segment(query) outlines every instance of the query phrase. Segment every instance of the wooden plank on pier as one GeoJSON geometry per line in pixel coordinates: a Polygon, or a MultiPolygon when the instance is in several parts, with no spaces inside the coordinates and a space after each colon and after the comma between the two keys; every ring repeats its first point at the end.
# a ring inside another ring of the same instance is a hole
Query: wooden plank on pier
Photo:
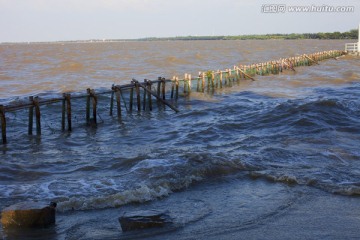
{"type": "Polygon", "coordinates": [[[289,64],[285,61],[282,62],[287,65],[289,68],[295,72],[295,70],[293,66],[289,64]]]}
{"type": "Polygon", "coordinates": [[[247,74],[241,69],[237,67],[237,69],[247,77],[254,81],[256,80],[254,78],[247,74]]]}
{"type": "Polygon", "coordinates": [[[169,107],[176,112],[179,112],[179,110],[175,107],[169,103],[165,100],[160,97],[160,96],[153,92],[149,90],[141,84],[135,79],[131,80],[138,86],[142,88],[149,93],[154,96],[161,102],[169,107]]]}
{"type": "Polygon", "coordinates": [[[305,54],[303,55],[310,60],[318,65],[319,65],[319,63],[305,54]]]}

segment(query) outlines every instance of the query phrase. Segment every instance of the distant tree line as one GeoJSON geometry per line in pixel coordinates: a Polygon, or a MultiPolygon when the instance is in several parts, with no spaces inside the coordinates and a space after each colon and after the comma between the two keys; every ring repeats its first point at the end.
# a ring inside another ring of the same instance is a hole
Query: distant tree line
{"type": "Polygon", "coordinates": [[[274,34],[256,35],[258,34],[250,35],[226,36],[186,36],[158,38],[143,38],[138,40],[145,41],[168,40],[257,40],[280,39],[358,39],[358,29],[354,29],[346,32],[330,32],[322,33],[324,32],[314,33],[302,33],[280,34],[274,34]]]}
{"type": "MultiPolygon", "coordinates": [[[[57,43],[79,43],[102,42],[107,42],[130,41],[164,41],[187,40],[258,40],[281,39],[336,39],[358,39],[358,29],[354,29],[346,32],[333,32],[321,33],[323,32],[315,33],[302,33],[280,34],[270,34],[260,35],[256,34],[252,35],[225,36],[187,36],[169,37],[159,38],[155,37],[136,39],[99,39],[81,40],[59,41],[54,41],[57,43]]],[[[18,43],[5,42],[1,43],[2,44],[19,44],[30,43],[34,44],[55,43],[53,42],[16,42],[18,43]]]]}

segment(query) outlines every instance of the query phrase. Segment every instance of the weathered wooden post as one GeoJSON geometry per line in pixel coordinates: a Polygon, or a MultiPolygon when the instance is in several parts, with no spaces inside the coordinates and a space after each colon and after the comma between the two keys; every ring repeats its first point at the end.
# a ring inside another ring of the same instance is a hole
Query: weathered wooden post
{"type": "Polygon", "coordinates": [[[6,130],[6,124],[5,109],[3,105],[0,105],[0,117],[1,123],[2,139],[2,143],[5,144],[7,143],[6,130]]]}
{"type": "Polygon", "coordinates": [[[87,89],[86,104],[86,124],[89,125],[90,125],[90,88],[87,89]]]}
{"type": "Polygon", "coordinates": [[[173,76],[172,80],[171,83],[172,81],[171,90],[171,96],[170,96],[172,100],[174,97],[175,83],[175,76],[173,76]]]}
{"type": "Polygon", "coordinates": [[[215,85],[216,90],[219,86],[219,77],[218,72],[213,71],[214,80],[215,84],[215,85]]]}
{"type": "Polygon", "coordinates": [[[211,72],[209,71],[206,72],[207,84],[207,91],[210,91],[211,83],[211,72]]]}
{"type": "Polygon", "coordinates": [[[33,120],[34,104],[33,106],[34,102],[33,96],[31,96],[30,95],[29,100],[31,104],[30,108],[29,106],[29,111],[28,126],[28,134],[31,135],[32,135],[33,131],[33,120]]]}
{"type": "Polygon", "coordinates": [[[133,100],[134,86],[132,86],[130,90],[129,99],[129,103],[130,107],[129,105],[129,111],[132,112],[133,108],[133,100]]]}
{"type": "Polygon", "coordinates": [[[121,95],[120,88],[116,86],[115,89],[116,100],[117,106],[117,114],[120,119],[121,115],[121,95]]]}
{"type": "Polygon", "coordinates": [[[36,123],[36,129],[37,135],[41,135],[41,121],[40,119],[41,117],[39,103],[38,97],[35,97],[33,102],[34,102],[35,109],[36,123]]]}
{"type": "Polygon", "coordinates": [[[200,86],[201,72],[199,72],[199,74],[197,78],[197,89],[196,87],[197,90],[195,91],[199,92],[200,90],[200,86]]]}
{"type": "Polygon", "coordinates": [[[239,72],[236,66],[233,67],[234,74],[235,76],[234,78],[237,82],[239,79],[239,72]]]}
{"type": "Polygon", "coordinates": [[[98,100],[94,90],[91,90],[91,95],[93,107],[93,121],[96,126],[97,123],[97,100],[98,100]]]}
{"type": "Polygon", "coordinates": [[[179,79],[180,78],[176,77],[175,82],[176,86],[175,87],[175,99],[177,100],[178,99],[179,91],[179,79]]]}
{"type": "Polygon", "coordinates": [[[90,118],[90,107],[92,101],[93,111],[93,118],[92,120],[95,125],[97,124],[97,96],[95,95],[95,91],[92,89],[87,89],[86,106],[86,121],[87,125],[91,125],[90,118]]]}
{"type": "Polygon", "coordinates": [[[66,107],[66,93],[63,93],[62,106],[62,115],[61,128],[63,132],[65,129],[65,123],[66,107]]]}
{"type": "Polygon", "coordinates": [[[160,96],[161,86],[161,77],[158,77],[157,90],[157,95],[160,96]]]}
{"type": "Polygon", "coordinates": [[[188,92],[191,93],[192,83],[192,78],[191,74],[188,74],[188,92]]]}
{"type": "Polygon", "coordinates": [[[112,90],[110,102],[110,116],[114,115],[113,114],[113,105],[115,90],[115,86],[113,83],[111,88],[112,90]]]}
{"type": "Polygon", "coordinates": [[[148,95],[148,100],[149,106],[149,110],[152,111],[152,98],[151,94],[152,88],[152,84],[151,80],[147,80],[146,85],[147,83],[148,95]]]}
{"type": "Polygon", "coordinates": [[[222,88],[222,84],[223,78],[222,71],[218,70],[219,75],[220,87],[221,88],[222,88]]]}
{"type": "Polygon", "coordinates": [[[137,82],[135,82],[135,89],[137,97],[137,105],[138,111],[141,111],[141,98],[140,94],[139,83],[137,82]]]}
{"type": "Polygon", "coordinates": [[[163,104],[168,106],[176,112],[179,112],[179,110],[175,107],[169,103],[165,100],[163,100],[160,96],[156,94],[151,91],[150,91],[144,86],[139,84],[139,82],[135,79],[131,80],[136,84],[137,87],[140,87],[144,89],[144,91],[148,91],[149,93],[157,98],[159,102],[162,102],[163,104]]]}
{"type": "Polygon", "coordinates": [[[205,72],[202,72],[202,92],[206,91],[205,90],[205,72]]]}
{"type": "Polygon", "coordinates": [[[223,71],[224,75],[224,85],[227,86],[228,84],[228,78],[227,74],[228,76],[227,69],[226,69],[223,71]]]}
{"type": "Polygon", "coordinates": [[[162,90],[162,99],[165,100],[165,92],[166,86],[165,85],[166,83],[165,78],[161,78],[162,90]]]}
{"type": "Polygon", "coordinates": [[[185,73],[183,83],[183,90],[184,96],[186,94],[187,90],[187,81],[188,75],[189,74],[185,73]]]}
{"type": "Polygon", "coordinates": [[[212,71],[211,74],[211,86],[214,91],[215,86],[215,82],[214,84],[215,78],[214,71],[212,71]]]}
{"type": "Polygon", "coordinates": [[[68,127],[68,131],[72,131],[71,113],[71,94],[66,94],[65,99],[66,97],[66,103],[67,113],[68,127]]]}
{"type": "MultiPolygon", "coordinates": [[[[146,97],[148,93],[145,91],[143,91],[143,111],[147,110],[146,109],[146,97]]],[[[144,79],[144,84],[143,84],[146,88],[147,86],[147,81],[148,80],[144,79]]]]}
{"type": "Polygon", "coordinates": [[[230,87],[232,87],[231,74],[231,69],[227,69],[228,83],[230,87]]]}

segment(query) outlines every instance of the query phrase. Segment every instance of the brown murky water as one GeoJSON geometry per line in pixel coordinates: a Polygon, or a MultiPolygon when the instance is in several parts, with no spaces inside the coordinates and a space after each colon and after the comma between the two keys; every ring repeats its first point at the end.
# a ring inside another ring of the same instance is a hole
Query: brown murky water
{"type": "MultiPolygon", "coordinates": [[[[156,79],[160,76],[164,77],[181,76],[186,73],[191,73],[194,77],[200,71],[214,70],[230,68],[236,65],[253,63],[293,56],[306,53],[343,48],[345,41],[330,41],[308,40],[298,41],[271,40],[267,41],[179,41],[157,42],[125,42],[103,43],[32,44],[16,45],[0,45],[0,100],[17,96],[74,91],[82,91],[88,88],[110,88],[112,83],[120,84],[129,82],[133,78],[141,80],[146,79],[156,79]]],[[[359,77],[356,75],[349,78],[359,77]]]]}

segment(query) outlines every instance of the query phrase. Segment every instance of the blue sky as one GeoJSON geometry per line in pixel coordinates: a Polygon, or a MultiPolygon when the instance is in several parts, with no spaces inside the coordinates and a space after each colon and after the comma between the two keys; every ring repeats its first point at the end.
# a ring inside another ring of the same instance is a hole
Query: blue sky
{"type": "Polygon", "coordinates": [[[358,27],[360,20],[360,0],[354,0],[305,0],[299,1],[287,0],[180,0],[48,0],[0,0],[0,42],[46,41],[69,40],[133,38],[150,37],[163,37],[197,35],[232,35],[278,33],[294,33],[346,31],[358,27]],[[283,4],[287,6],[353,6],[355,11],[342,13],[317,12],[297,13],[286,11],[282,13],[262,13],[262,7],[268,4],[283,4]]]}

